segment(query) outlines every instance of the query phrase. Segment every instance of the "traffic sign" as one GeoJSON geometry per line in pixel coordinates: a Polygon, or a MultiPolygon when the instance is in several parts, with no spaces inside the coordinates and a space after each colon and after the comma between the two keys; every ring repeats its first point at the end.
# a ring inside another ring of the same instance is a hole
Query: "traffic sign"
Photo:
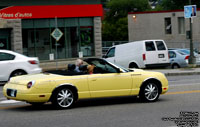
{"type": "Polygon", "coordinates": [[[2,43],[0,43],[0,48],[4,47],[4,44],[2,43]]]}
{"type": "Polygon", "coordinates": [[[59,41],[63,34],[61,30],[57,28],[55,28],[53,32],[52,31],[51,35],[56,41],[59,41]]]}
{"type": "Polygon", "coordinates": [[[184,14],[185,18],[197,17],[196,16],[196,11],[197,13],[196,9],[196,5],[187,5],[189,6],[184,6],[184,14]]]}

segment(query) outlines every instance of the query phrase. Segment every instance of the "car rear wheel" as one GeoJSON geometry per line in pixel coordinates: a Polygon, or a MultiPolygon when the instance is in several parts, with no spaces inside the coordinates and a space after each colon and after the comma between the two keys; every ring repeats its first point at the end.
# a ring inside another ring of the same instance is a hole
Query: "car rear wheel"
{"type": "Polygon", "coordinates": [[[53,104],[54,105],[58,108],[60,108],[64,109],[72,107],[75,101],[75,95],[73,91],[71,89],[67,88],[59,88],[61,89],[56,90],[53,96],[52,102],[53,104]]]}
{"type": "Polygon", "coordinates": [[[181,67],[177,64],[173,64],[172,67],[172,69],[176,69],[181,67]]]}
{"type": "Polygon", "coordinates": [[[158,99],[160,94],[158,86],[154,83],[153,82],[149,82],[147,83],[141,88],[140,95],[139,95],[141,100],[149,102],[153,102],[158,100],[156,99],[158,99]]]}
{"type": "Polygon", "coordinates": [[[129,65],[129,68],[140,68],[136,65],[138,64],[132,63],[129,65]]]}
{"type": "Polygon", "coordinates": [[[16,71],[15,71],[12,73],[10,77],[15,77],[16,76],[28,74],[24,71],[22,70],[18,70],[16,71]]]}

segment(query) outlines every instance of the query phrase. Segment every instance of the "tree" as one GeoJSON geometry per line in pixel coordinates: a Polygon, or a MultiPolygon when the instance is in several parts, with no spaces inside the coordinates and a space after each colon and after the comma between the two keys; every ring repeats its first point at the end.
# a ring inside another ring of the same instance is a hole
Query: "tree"
{"type": "Polygon", "coordinates": [[[127,18],[128,12],[133,12],[150,10],[151,9],[149,4],[148,1],[149,0],[110,0],[112,1],[108,2],[106,8],[107,6],[108,11],[103,22],[103,40],[106,41],[112,40],[119,41],[127,41],[128,39],[128,22],[127,18]]]}
{"type": "MultiPolygon", "coordinates": [[[[160,6],[162,6],[163,10],[171,10],[184,9],[185,4],[186,5],[189,5],[189,0],[164,0],[162,1],[160,6]]],[[[197,7],[200,7],[200,2],[197,0],[191,0],[192,4],[193,5],[197,5],[197,7]]]]}

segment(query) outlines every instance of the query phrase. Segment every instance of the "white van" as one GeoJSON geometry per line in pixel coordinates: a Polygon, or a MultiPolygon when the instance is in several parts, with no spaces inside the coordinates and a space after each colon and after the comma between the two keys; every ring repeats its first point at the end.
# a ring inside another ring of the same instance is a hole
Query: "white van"
{"type": "Polygon", "coordinates": [[[163,40],[144,40],[140,41],[137,41],[123,44],[114,46],[110,48],[104,57],[107,60],[111,62],[122,66],[126,68],[142,68],[161,67],[166,67],[170,65],[169,57],[168,52],[167,46],[163,40]]]}

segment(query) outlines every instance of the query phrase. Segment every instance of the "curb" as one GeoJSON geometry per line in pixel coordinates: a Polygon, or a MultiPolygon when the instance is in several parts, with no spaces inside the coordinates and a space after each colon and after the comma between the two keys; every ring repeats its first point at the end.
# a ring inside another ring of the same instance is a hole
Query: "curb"
{"type": "Polygon", "coordinates": [[[178,72],[174,73],[164,73],[166,77],[167,76],[176,76],[189,75],[200,75],[200,72],[178,72]]]}

